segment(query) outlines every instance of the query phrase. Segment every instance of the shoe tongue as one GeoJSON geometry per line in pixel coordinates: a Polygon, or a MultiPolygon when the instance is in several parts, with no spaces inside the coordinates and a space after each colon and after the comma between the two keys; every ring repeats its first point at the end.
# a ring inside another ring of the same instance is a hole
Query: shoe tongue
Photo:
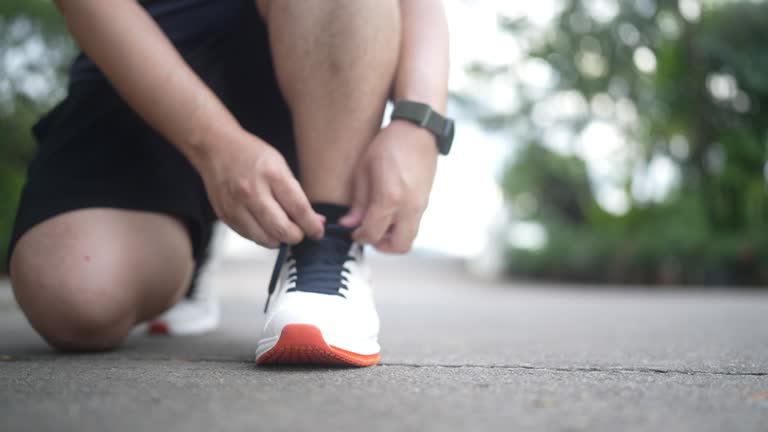
{"type": "Polygon", "coordinates": [[[336,224],[325,224],[325,234],[323,238],[318,240],[307,237],[298,244],[291,248],[294,255],[303,255],[320,253],[324,255],[337,255],[346,256],[353,242],[351,235],[353,229],[336,224]]]}
{"type": "Polygon", "coordinates": [[[333,238],[350,242],[352,242],[352,235],[353,229],[334,223],[329,223],[325,225],[325,235],[323,240],[326,238],[333,238]]]}
{"type": "Polygon", "coordinates": [[[291,253],[294,260],[295,270],[294,274],[295,286],[287,291],[311,292],[346,297],[340,290],[347,287],[344,273],[344,266],[347,261],[354,258],[350,257],[350,249],[353,243],[351,236],[351,229],[337,225],[326,225],[325,236],[319,240],[307,238],[291,248],[291,253]]]}

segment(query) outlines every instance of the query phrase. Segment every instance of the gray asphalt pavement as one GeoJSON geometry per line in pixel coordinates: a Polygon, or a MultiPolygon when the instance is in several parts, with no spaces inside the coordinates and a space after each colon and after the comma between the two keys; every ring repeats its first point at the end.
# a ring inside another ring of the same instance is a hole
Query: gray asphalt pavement
{"type": "Polygon", "coordinates": [[[222,291],[223,325],[207,336],[171,339],[134,335],[119,352],[93,355],[62,355],[51,352],[31,330],[5,290],[0,287],[0,431],[138,431],[237,431],[242,430],[311,431],[382,430],[444,431],[485,430],[584,431],[768,431],[768,293],[730,289],[698,290],[625,289],[479,281],[467,275],[459,262],[424,258],[406,259],[375,257],[373,264],[382,329],[382,366],[365,369],[268,369],[254,367],[252,353],[263,321],[262,310],[271,261],[227,261],[217,276],[222,291]]]}

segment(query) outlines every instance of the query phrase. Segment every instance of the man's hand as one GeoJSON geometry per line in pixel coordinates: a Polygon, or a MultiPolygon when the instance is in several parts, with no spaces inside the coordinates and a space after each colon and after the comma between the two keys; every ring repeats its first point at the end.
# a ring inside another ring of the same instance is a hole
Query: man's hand
{"type": "Polygon", "coordinates": [[[295,244],[301,241],[305,234],[320,239],[324,233],[324,217],[315,213],[302,189],[281,154],[262,140],[243,130],[238,130],[223,143],[216,145],[217,151],[209,155],[198,166],[213,208],[221,219],[241,235],[267,247],[277,247],[280,242],[295,244]]]}
{"type": "MultiPolygon", "coordinates": [[[[404,253],[409,250],[416,235],[423,212],[426,208],[436,168],[438,151],[434,136],[428,131],[404,120],[393,120],[387,128],[381,130],[371,143],[358,164],[353,181],[353,205],[351,211],[339,223],[348,227],[357,227],[353,235],[356,241],[372,244],[381,251],[393,253],[404,253]]],[[[401,20],[401,50],[392,93],[392,100],[404,99],[426,103],[439,112],[445,112],[448,84],[448,28],[441,0],[400,0],[401,20]]]]}
{"type": "Polygon", "coordinates": [[[357,227],[352,237],[357,241],[371,244],[383,252],[396,253],[408,252],[417,233],[422,214],[426,208],[436,169],[438,152],[434,137],[429,131],[402,120],[393,120],[388,127],[382,129],[374,139],[359,163],[354,177],[353,204],[350,212],[340,220],[341,225],[357,227]]]}

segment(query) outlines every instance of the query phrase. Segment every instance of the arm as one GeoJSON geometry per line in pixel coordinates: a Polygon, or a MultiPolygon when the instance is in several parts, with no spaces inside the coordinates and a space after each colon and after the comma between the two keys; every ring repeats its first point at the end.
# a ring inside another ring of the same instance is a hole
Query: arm
{"type": "Polygon", "coordinates": [[[400,59],[394,85],[394,100],[407,99],[428,104],[435,110],[444,114],[447,98],[449,63],[448,44],[449,46],[448,28],[441,0],[400,0],[402,36],[400,59]]]}
{"type": "MultiPolygon", "coordinates": [[[[408,252],[417,233],[422,214],[426,208],[436,169],[438,151],[434,136],[428,131],[404,120],[393,120],[390,125],[379,132],[367,150],[357,169],[352,210],[341,222],[345,225],[358,227],[354,234],[356,240],[375,245],[379,250],[395,253],[408,252]]],[[[401,0],[401,45],[400,58],[393,85],[394,99],[407,99],[428,104],[435,110],[443,112],[446,108],[448,72],[448,28],[441,0],[401,0]]]]}
{"type": "Polygon", "coordinates": [[[216,97],[188,66],[154,21],[136,1],[56,0],[73,36],[87,55],[97,64],[126,102],[146,121],[173,144],[197,167],[203,164],[203,159],[212,151],[216,144],[207,138],[217,133],[237,131],[239,126],[233,117],[216,97]]]}
{"type": "Polygon", "coordinates": [[[267,246],[273,246],[278,241],[298,241],[304,232],[321,235],[322,225],[281,156],[265,142],[246,132],[216,96],[191,69],[146,11],[135,0],[56,0],[71,32],[83,50],[100,68],[126,102],[150,125],[180,150],[202,176],[215,210],[220,217],[242,235],[267,246]],[[290,208],[290,218],[300,224],[301,229],[288,218],[283,208],[290,208]],[[278,198],[273,203],[272,193],[278,198]]]}

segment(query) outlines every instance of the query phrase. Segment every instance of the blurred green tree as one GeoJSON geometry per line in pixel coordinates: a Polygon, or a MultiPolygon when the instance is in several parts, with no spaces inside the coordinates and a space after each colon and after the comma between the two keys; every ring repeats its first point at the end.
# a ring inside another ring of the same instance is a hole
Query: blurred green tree
{"type": "Polygon", "coordinates": [[[65,88],[66,68],[75,51],[74,46],[67,34],[64,24],[51,1],[43,0],[0,0],[0,275],[5,271],[7,249],[12,225],[27,166],[35,151],[35,143],[29,130],[40,115],[62,97],[65,88]]]}
{"type": "Polygon", "coordinates": [[[523,144],[507,165],[502,183],[512,219],[540,222],[548,234],[546,245],[536,250],[508,247],[509,270],[515,274],[571,280],[642,283],[694,283],[764,285],[768,284],[768,195],[766,185],[768,153],[768,56],[761,37],[768,24],[768,4],[761,2],[709,1],[703,7],[695,0],[618,1],[566,0],[550,27],[542,30],[522,19],[500,18],[501,27],[512,34],[527,54],[521,64],[506,67],[475,65],[471,69],[480,79],[515,81],[521,101],[511,112],[494,112],[482,117],[489,127],[505,128],[523,144]],[[613,174],[606,176],[594,172],[602,162],[613,174]],[[614,206],[600,195],[610,185],[614,206]],[[539,80],[533,85],[523,78],[532,71],[539,80]],[[606,129],[616,134],[589,133],[606,129]],[[660,177],[672,179],[660,186],[660,177]],[[601,162],[595,154],[609,155],[601,162]]]}

